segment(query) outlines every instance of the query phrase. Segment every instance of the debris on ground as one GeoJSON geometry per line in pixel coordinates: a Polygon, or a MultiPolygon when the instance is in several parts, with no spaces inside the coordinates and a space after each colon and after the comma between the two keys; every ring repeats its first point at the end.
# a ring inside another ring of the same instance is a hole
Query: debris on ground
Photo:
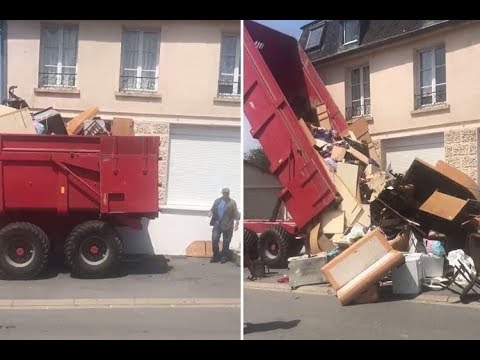
{"type": "MultiPolygon", "coordinates": [[[[473,256],[464,255],[463,263],[470,264],[467,269],[475,269],[475,276],[480,267],[480,226],[480,186],[467,175],[442,161],[432,165],[416,157],[407,171],[402,174],[393,172],[390,166],[382,169],[380,157],[369,134],[367,120],[361,117],[353,121],[346,130],[340,133],[333,128],[324,104],[317,106],[317,122],[307,122],[300,118],[301,128],[322,160],[339,196],[339,201],[335,201],[307,226],[309,256],[325,253],[326,265],[321,267],[326,279],[337,292],[337,296],[342,304],[374,302],[378,293],[378,284],[388,277],[392,279],[393,294],[419,294],[423,288],[435,289],[445,283],[438,279],[450,279],[456,266],[452,251],[466,251],[473,256]]],[[[311,282],[299,278],[303,275],[297,271],[294,283],[311,282]]],[[[294,267],[303,261],[289,264],[294,267]]]]}

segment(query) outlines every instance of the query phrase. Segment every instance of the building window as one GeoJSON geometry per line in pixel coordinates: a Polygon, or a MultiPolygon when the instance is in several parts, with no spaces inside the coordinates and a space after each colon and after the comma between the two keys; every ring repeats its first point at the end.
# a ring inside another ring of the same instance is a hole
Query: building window
{"type": "Polygon", "coordinates": [[[222,37],[219,75],[218,94],[220,97],[231,96],[239,96],[241,91],[240,54],[240,39],[239,35],[225,34],[222,37]]]}
{"type": "Polygon", "coordinates": [[[347,119],[351,119],[357,117],[370,115],[370,101],[369,66],[365,66],[352,70],[350,74],[350,89],[351,107],[347,108],[346,115],[347,119]]]}
{"type": "Polygon", "coordinates": [[[120,78],[120,92],[140,92],[144,91],[149,92],[157,92],[157,79],[158,81],[157,71],[159,47],[159,33],[139,30],[128,30],[123,32],[122,47],[122,64],[120,78]]]}
{"type": "Polygon", "coordinates": [[[343,44],[347,44],[352,43],[358,40],[359,34],[359,21],[357,20],[344,20],[343,23],[343,44]]]}
{"type": "Polygon", "coordinates": [[[312,48],[320,45],[324,28],[324,25],[321,25],[321,26],[311,29],[309,33],[308,38],[306,45],[306,49],[312,48]]]}
{"type": "Polygon", "coordinates": [[[445,46],[435,48],[422,51],[419,54],[419,85],[420,91],[415,98],[415,109],[446,102],[446,73],[445,50],[445,46]]]}
{"type": "Polygon", "coordinates": [[[76,87],[76,71],[77,55],[78,33],[77,27],[64,25],[47,25],[42,27],[41,44],[41,59],[39,75],[39,87],[76,87]]]}

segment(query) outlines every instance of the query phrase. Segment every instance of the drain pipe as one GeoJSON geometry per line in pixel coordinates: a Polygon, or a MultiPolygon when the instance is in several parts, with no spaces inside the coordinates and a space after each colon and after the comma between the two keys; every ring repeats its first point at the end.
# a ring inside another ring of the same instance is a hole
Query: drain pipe
{"type": "Polygon", "coordinates": [[[7,24],[6,20],[0,20],[0,102],[7,99],[7,64],[6,43],[6,30],[7,24]]]}

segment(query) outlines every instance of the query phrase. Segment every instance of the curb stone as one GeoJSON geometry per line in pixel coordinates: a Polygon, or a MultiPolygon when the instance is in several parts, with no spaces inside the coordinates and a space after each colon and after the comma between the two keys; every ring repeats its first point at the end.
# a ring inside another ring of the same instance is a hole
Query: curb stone
{"type": "MultiPolygon", "coordinates": [[[[275,283],[247,282],[244,282],[244,289],[271,291],[285,292],[301,294],[306,294],[326,296],[335,296],[335,292],[331,286],[325,285],[315,285],[303,286],[294,290],[285,284],[275,283]]],[[[454,306],[460,306],[474,308],[480,308],[480,302],[474,302],[466,304],[461,303],[458,296],[446,295],[440,295],[423,293],[412,299],[400,298],[393,297],[388,300],[406,301],[410,302],[430,304],[438,304],[454,306]]]]}

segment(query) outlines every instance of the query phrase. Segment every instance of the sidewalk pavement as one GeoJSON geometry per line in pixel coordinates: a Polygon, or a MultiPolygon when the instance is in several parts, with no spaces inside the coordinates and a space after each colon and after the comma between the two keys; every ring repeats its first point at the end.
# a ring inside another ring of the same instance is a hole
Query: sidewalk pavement
{"type": "MultiPolygon", "coordinates": [[[[391,285],[384,285],[380,287],[380,301],[384,302],[397,301],[409,301],[411,302],[450,305],[456,305],[460,306],[480,308],[479,296],[471,296],[471,301],[465,304],[460,301],[459,294],[454,292],[460,290],[453,286],[453,290],[425,290],[420,294],[412,296],[398,295],[392,294],[392,289],[391,285]]],[[[265,278],[261,278],[254,281],[247,280],[248,270],[245,271],[244,288],[247,289],[288,292],[299,294],[314,294],[324,296],[336,296],[336,292],[328,283],[315,285],[301,286],[293,291],[288,283],[279,283],[277,280],[281,279],[284,275],[288,277],[288,269],[284,268],[282,269],[271,269],[265,278]]]]}
{"type": "Polygon", "coordinates": [[[208,258],[167,257],[161,256],[131,256],[122,262],[120,276],[103,279],[82,279],[72,278],[67,269],[57,262],[50,265],[48,272],[38,279],[23,281],[12,281],[0,280],[0,308],[30,306],[36,307],[43,306],[97,306],[101,307],[116,306],[205,306],[240,306],[240,269],[234,262],[210,264],[208,258]]]}

